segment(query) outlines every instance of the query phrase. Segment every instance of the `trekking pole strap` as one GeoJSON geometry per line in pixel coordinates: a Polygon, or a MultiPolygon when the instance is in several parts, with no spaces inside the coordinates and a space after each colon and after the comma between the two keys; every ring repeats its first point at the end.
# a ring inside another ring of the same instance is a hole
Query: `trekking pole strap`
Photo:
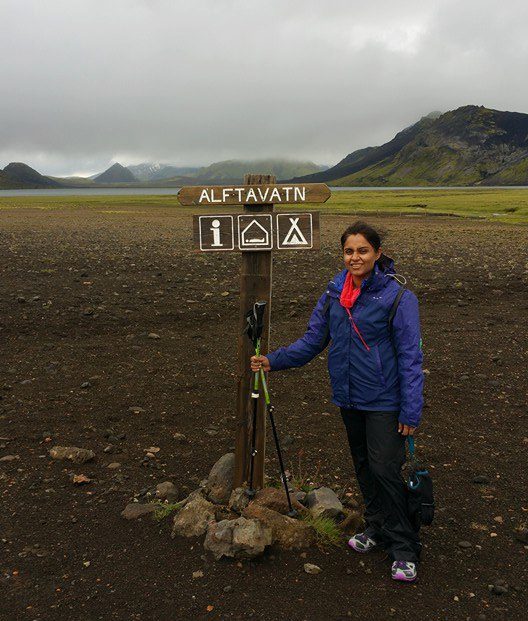
{"type": "Polygon", "coordinates": [[[416,460],[415,459],[415,443],[414,438],[411,434],[407,436],[410,459],[412,461],[416,460]]]}

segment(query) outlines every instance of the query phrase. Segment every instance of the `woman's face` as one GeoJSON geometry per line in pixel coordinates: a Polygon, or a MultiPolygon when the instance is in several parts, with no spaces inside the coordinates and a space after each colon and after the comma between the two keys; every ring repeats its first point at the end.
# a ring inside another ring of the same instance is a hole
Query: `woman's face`
{"type": "Polygon", "coordinates": [[[362,234],[352,234],[347,237],[343,250],[344,263],[347,270],[355,277],[361,280],[365,279],[374,268],[375,261],[380,257],[382,252],[381,247],[377,252],[362,234]]]}

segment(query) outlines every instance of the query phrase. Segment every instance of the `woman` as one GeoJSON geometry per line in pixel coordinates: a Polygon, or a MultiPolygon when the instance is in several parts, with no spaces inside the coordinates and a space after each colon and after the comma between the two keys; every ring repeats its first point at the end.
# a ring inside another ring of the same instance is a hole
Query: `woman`
{"type": "Polygon", "coordinates": [[[331,342],[328,360],[334,402],[339,408],[345,425],[356,474],[364,500],[366,529],[350,538],[349,545],[353,550],[364,553],[382,545],[393,559],[391,577],[396,580],[411,582],[416,579],[421,546],[418,535],[408,519],[405,488],[400,469],[405,461],[405,438],[413,434],[420,421],[423,399],[423,384],[421,343],[417,298],[408,290],[402,288],[395,275],[393,261],[382,254],[380,233],[364,222],[357,222],[345,230],[341,238],[345,269],[332,280],[316,305],[304,336],[287,347],[282,347],[266,356],[252,356],[251,370],[276,371],[304,365],[317,355],[331,342]]]}

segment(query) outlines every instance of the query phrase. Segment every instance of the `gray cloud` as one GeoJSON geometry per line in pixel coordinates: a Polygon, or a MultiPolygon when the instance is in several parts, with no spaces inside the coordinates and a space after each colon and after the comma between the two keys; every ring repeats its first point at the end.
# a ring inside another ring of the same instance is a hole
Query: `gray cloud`
{"type": "Polygon", "coordinates": [[[427,112],[472,104],[526,112],[527,88],[524,79],[528,56],[527,22],[528,4],[518,1],[467,0],[463,3],[454,1],[374,0],[367,4],[351,0],[265,0],[89,0],[0,0],[0,168],[12,160],[24,161],[49,174],[99,171],[112,160],[128,163],[150,160],[193,165],[237,157],[252,158],[269,156],[300,157],[331,165],[356,148],[382,143],[427,112]]]}

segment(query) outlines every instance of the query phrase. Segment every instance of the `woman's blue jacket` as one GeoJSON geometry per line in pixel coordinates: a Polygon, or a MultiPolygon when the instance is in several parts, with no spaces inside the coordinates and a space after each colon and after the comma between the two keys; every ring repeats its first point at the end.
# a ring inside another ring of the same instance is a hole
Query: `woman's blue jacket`
{"type": "Polygon", "coordinates": [[[268,354],[271,370],[276,371],[304,365],[325,349],[329,342],[328,366],[333,392],[332,400],[338,407],[377,411],[399,411],[399,422],[412,426],[419,425],[423,404],[423,386],[422,357],[418,305],[416,296],[405,288],[393,319],[391,336],[389,328],[389,313],[401,286],[395,280],[392,260],[388,266],[382,268],[376,263],[373,273],[361,283],[361,292],[351,310],[352,317],[363,339],[357,334],[345,309],[340,303],[340,296],[347,272],[346,268],[329,283],[326,291],[320,298],[312,314],[305,334],[289,346],[280,348],[268,354]]]}

